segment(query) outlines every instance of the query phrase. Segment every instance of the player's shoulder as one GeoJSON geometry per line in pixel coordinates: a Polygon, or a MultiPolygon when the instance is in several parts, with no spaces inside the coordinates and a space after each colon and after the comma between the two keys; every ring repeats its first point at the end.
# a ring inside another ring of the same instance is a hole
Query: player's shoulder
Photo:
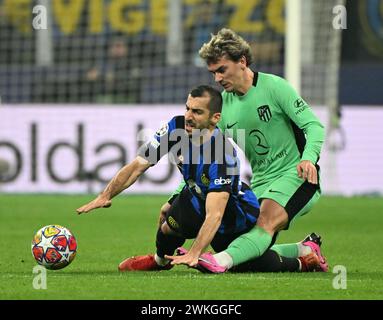
{"type": "Polygon", "coordinates": [[[183,126],[185,121],[185,116],[183,115],[176,115],[178,116],[174,116],[172,119],[174,122],[178,124],[183,126]]]}
{"type": "Polygon", "coordinates": [[[275,99],[278,97],[283,96],[287,94],[290,94],[293,90],[292,86],[291,86],[287,80],[282,77],[279,76],[274,74],[264,73],[260,73],[259,78],[260,76],[260,85],[263,90],[267,92],[268,92],[269,96],[275,99]]]}
{"type": "Polygon", "coordinates": [[[169,126],[172,128],[170,129],[184,129],[185,119],[184,115],[176,115],[178,116],[174,116],[169,122],[169,126]]]}
{"type": "Polygon", "coordinates": [[[227,100],[231,95],[232,97],[232,93],[230,92],[226,92],[228,91],[223,90],[221,93],[223,101],[227,100]]]}
{"type": "Polygon", "coordinates": [[[278,85],[282,83],[285,83],[286,81],[284,78],[274,74],[261,72],[258,72],[258,75],[260,83],[264,84],[273,85],[278,85]]]}
{"type": "Polygon", "coordinates": [[[171,120],[164,124],[161,128],[157,130],[155,134],[157,137],[161,137],[165,135],[170,134],[173,130],[180,129],[184,129],[184,127],[185,119],[183,115],[178,115],[180,116],[174,116],[171,120]]]}

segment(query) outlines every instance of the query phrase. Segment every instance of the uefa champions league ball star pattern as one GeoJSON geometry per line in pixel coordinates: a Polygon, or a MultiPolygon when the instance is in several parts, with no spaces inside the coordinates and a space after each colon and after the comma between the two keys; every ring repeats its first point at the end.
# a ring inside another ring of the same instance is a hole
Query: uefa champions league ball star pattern
{"type": "Polygon", "coordinates": [[[68,229],[59,225],[48,225],[40,229],[35,235],[32,241],[32,254],[36,261],[47,269],[55,270],[64,268],[72,262],[76,255],[77,245],[76,239],[68,229]]]}

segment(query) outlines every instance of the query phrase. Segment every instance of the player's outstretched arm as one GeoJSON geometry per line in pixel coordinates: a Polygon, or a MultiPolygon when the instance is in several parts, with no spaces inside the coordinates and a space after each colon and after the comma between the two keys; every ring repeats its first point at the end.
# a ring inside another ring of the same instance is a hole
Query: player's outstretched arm
{"type": "Polygon", "coordinates": [[[96,199],[84,205],[76,210],[78,214],[86,213],[94,209],[101,208],[105,208],[110,207],[112,203],[110,200],[124,190],[131,186],[138,178],[141,175],[151,166],[149,162],[142,157],[138,156],[130,163],[126,165],[121,169],[118,172],[112,179],[107,186],[96,199]]]}
{"type": "Polygon", "coordinates": [[[205,220],[190,250],[187,254],[180,256],[165,256],[165,258],[172,260],[170,264],[184,264],[192,267],[197,265],[198,259],[203,252],[206,247],[210,244],[214,237],[221,223],[224,213],[230,194],[227,192],[209,192],[206,201],[206,215],[205,220]]]}
{"type": "Polygon", "coordinates": [[[112,203],[110,199],[108,199],[101,194],[100,193],[95,199],[88,203],[84,205],[77,209],[76,210],[78,214],[86,213],[94,209],[101,208],[106,208],[110,207],[112,203]]]}
{"type": "Polygon", "coordinates": [[[310,106],[305,102],[286,80],[279,78],[273,92],[274,97],[283,111],[284,111],[296,126],[304,131],[306,142],[301,157],[301,162],[297,168],[298,174],[311,183],[316,184],[316,170],[315,165],[318,161],[323,143],[325,139],[325,130],[323,125],[319,119],[314,113],[310,106]]]}

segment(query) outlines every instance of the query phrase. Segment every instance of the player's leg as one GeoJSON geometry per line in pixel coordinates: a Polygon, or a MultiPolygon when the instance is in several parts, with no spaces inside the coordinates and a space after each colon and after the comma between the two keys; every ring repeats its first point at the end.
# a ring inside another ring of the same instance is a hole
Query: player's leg
{"type": "Polygon", "coordinates": [[[319,257],[314,253],[310,253],[304,256],[296,258],[292,258],[281,256],[273,250],[268,249],[262,256],[251,260],[234,267],[229,271],[234,272],[298,272],[327,271],[322,269],[319,257]]]}
{"type": "Polygon", "coordinates": [[[186,191],[181,193],[181,194],[174,198],[170,207],[166,214],[165,220],[157,231],[156,238],[156,253],[147,255],[129,258],[123,261],[119,267],[120,271],[148,271],[167,270],[174,266],[169,264],[169,260],[164,258],[165,255],[173,255],[175,251],[178,247],[182,246],[187,238],[194,238],[197,234],[201,223],[199,220],[199,215],[195,212],[193,207],[190,202],[189,196],[186,191]]]}
{"type": "MultiPolygon", "coordinates": [[[[321,256],[320,251],[321,241],[321,237],[313,233],[304,239],[298,243],[282,244],[272,245],[271,249],[279,253],[280,255],[288,257],[295,257],[304,256],[314,251],[321,256]]],[[[317,202],[320,197],[320,192],[321,191],[317,190],[314,195],[308,203],[298,213],[294,215],[289,224],[290,226],[300,217],[308,213],[317,202]]]]}
{"type": "MultiPolygon", "coordinates": [[[[241,264],[237,266],[232,268],[231,271],[238,272],[289,272],[300,271],[302,263],[296,258],[291,258],[281,257],[277,252],[269,250],[265,250],[267,251],[261,256],[257,258],[241,264]]],[[[222,235],[218,233],[216,235],[211,242],[211,246],[215,252],[219,252],[225,250],[230,244],[233,241],[245,232],[240,234],[228,235],[222,235]]]]}
{"type": "MultiPolygon", "coordinates": [[[[322,268],[319,257],[313,252],[301,257],[293,258],[285,257],[281,256],[276,252],[272,250],[267,250],[262,256],[243,263],[230,269],[231,272],[305,272],[318,271],[328,271],[322,268]]],[[[200,260],[196,267],[196,268],[202,272],[223,272],[226,270],[220,266],[215,264],[215,260],[213,256],[210,252],[208,252],[201,255],[200,260]]],[[[216,234],[216,235],[211,243],[211,247],[216,251],[221,251],[225,249],[229,243],[240,235],[226,235],[216,234]]],[[[179,248],[176,252],[181,255],[188,253],[187,250],[183,248],[179,248]]]]}
{"type": "Polygon", "coordinates": [[[275,242],[277,232],[282,229],[288,222],[288,215],[283,207],[273,200],[269,199],[265,199],[261,202],[260,215],[256,225],[248,232],[242,235],[232,242],[226,250],[215,255],[214,256],[217,262],[228,269],[234,266],[245,262],[251,259],[262,256],[267,249],[275,242]],[[269,217],[266,219],[263,217],[269,217]]]}
{"type": "Polygon", "coordinates": [[[295,173],[287,173],[286,175],[274,181],[263,189],[260,197],[261,201],[261,210],[260,217],[255,227],[249,232],[241,236],[232,242],[226,250],[214,255],[217,263],[227,269],[260,256],[270,247],[274,244],[276,237],[276,232],[283,229],[287,229],[291,220],[298,214],[302,215],[306,212],[302,209],[311,207],[317,200],[317,195],[319,195],[319,187],[302,181],[295,173]],[[312,201],[310,205],[307,204],[312,201]]]}
{"type": "Polygon", "coordinates": [[[316,250],[322,245],[321,237],[315,233],[311,233],[299,242],[295,243],[274,245],[260,257],[241,264],[231,269],[231,271],[238,272],[294,272],[327,271],[327,266],[321,263],[321,256],[320,251],[316,250]]]}
{"type": "Polygon", "coordinates": [[[296,243],[280,244],[273,245],[270,249],[275,251],[284,256],[289,257],[295,257],[304,256],[314,251],[313,247],[317,246],[320,247],[322,242],[320,236],[315,233],[310,233],[312,234],[307,235],[304,239],[296,243]]]}

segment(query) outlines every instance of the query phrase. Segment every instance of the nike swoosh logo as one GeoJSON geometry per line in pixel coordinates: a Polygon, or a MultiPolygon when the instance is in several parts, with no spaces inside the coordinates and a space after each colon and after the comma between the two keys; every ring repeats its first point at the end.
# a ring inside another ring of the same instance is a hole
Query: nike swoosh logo
{"type": "Polygon", "coordinates": [[[239,121],[235,122],[235,123],[231,125],[227,124],[227,129],[229,129],[236,125],[238,122],[239,121]]]}
{"type": "Polygon", "coordinates": [[[274,193],[279,193],[284,194],[282,192],[275,190],[270,189],[269,192],[274,193]]]}

